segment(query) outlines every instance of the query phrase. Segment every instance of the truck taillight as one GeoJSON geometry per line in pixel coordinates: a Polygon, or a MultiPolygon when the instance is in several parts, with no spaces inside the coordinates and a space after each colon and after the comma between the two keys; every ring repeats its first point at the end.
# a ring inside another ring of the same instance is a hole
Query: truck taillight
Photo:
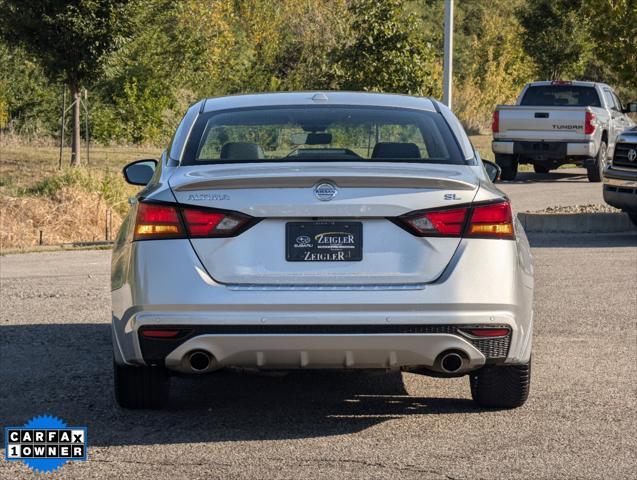
{"type": "Polygon", "coordinates": [[[230,237],[240,233],[256,221],[251,217],[233,212],[201,208],[184,207],[180,208],[176,205],[141,202],[138,206],[134,236],[134,240],[148,240],[184,238],[230,237]]]}
{"type": "Polygon", "coordinates": [[[508,200],[471,207],[417,212],[399,217],[396,221],[402,226],[415,235],[422,237],[442,236],[447,237],[459,237],[513,239],[514,235],[512,213],[508,200]]]}
{"type": "Polygon", "coordinates": [[[593,134],[595,130],[596,126],[595,124],[596,116],[591,112],[586,110],[585,115],[585,122],[584,133],[587,135],[593,134]]]}
{"type": "Polygon", "coordinates": [[[492,133],[498,133],[499,131],[499,112],[500,111],[496,110],[493,112],[492,121],[492,133]]]}

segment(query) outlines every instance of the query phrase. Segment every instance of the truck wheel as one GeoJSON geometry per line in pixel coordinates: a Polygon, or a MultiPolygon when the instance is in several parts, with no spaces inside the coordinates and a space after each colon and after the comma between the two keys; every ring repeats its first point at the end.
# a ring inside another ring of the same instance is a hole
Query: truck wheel
{"type": "Polygon", "coordinates": [[[596,183],[602,181],[602,172],[606,164],[607,147],[606,143],[602,141],[596,158],[594,164],[588,167],[587,168],[587,175],[589,182],[593,182],[596,183]]]}
{"type": "Polygon", "coordinates": [[[471,392],[473,400],[480,406],[490,408],[514,408],[523,405],[528,397],[530,387],[531,369],[531,361],[530,363],[519,365],[487,366],[470,375],[471,392]]]}
{"type": "Polygon", "coordinates": [[[114,369],[114,386],[116,401],[122,408],[129,409],[159,409],[165,405],[169,396],[170,379],[168,374],[165,369],[157,367],[135,367],[118,365],[113,361],[114,369]]]}
{"type": "Polygon", "coordinates": [[[510,181],[514,180],[517,174],[518,168],[518,162],[515,156],[511,155],[501,154],[496,154],[495,157],[496,164],[501,168],[501,172],[500,177],[501,180],[510,181]]]}
{"type": "Polygon", "coordinates": [[[550,168],[543,165],[534,164],[533,166],[535,173],[545,174],[549,173],[551,169],[550,168]]]}

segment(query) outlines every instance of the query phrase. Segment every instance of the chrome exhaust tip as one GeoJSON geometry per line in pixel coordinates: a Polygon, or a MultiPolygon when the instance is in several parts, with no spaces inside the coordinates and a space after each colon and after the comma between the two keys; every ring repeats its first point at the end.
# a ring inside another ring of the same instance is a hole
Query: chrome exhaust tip
{"type": "Polygon", "coordinates": [[[446,351],[441,354],[438,358],[436,365],[441,372],[447,373],[451,374],[460,372],[464,368],[466,368],[466,359],[465,355],[461,352],[457,351],[446,351]]]}
{"type": "Polygon", "coordinates": [[[187,364],[192,371],[197,373],[201,373],[206,372],[214,368],[216,363],[213,356],[209,353],[205,351],[201,350],[195,350],[186,355],[187,364]]]}

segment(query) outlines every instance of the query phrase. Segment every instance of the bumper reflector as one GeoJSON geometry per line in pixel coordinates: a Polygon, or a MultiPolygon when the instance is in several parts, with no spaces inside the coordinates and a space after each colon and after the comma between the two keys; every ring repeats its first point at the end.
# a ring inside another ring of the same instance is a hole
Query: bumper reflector
{"type": "Polygon", "coordinates": [[[461,331],[475,337],[503,337],[509,335],[510,331],[508,328],[462,328],[461,331]]]}
{"type": "Polygon", "coordinates": [[[141,332],[144,337],[151,338],[175,338],[180,334],[180,330],[155,329],[146,329],[141,332]]]}

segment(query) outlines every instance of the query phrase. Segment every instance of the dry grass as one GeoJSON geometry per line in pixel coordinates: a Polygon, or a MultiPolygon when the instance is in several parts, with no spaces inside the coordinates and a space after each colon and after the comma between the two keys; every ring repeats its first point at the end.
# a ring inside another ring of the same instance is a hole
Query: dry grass
{"type": "MultiPolygon", "coordinates": [[[[140,158],[159,158],[160,149],[146,149],[131,147],[98,147],[91,149],[90,164],[78,169],[67,169],[68,157],[65,161],[63,170],[58,168],[59,149],[51,146],[25,146],[5,143],[0,146],[0,251],[18,248],[28,248],[39,245],[39,231],[43,231],[43,244],[50,245],[71,242],[104,240],[106,236],[106,222],[109,217],[109,238],[113,238],[127,209],[126,199],[139,189],[127,185],[119,172],[126,163],[140,158]]],[[[65,154],[69,156],[69,150],[65,148],[65,154]]]]}
{"type": "Polygon", "coordinates": [[[122,218],[119,213],[109,206],[101,195],[75,187],[63,187],[50,197],[36,196],[22,196],[18,197],[0,194],[0,201],[3,205],[0,209],[0,251],[11,248],[21,248],[32,247],[40,244],[40,232],[42,232],[42,244],[49,245],[82,241],[97,241],[111,239],[121,224],[122,218]]]}
{"type": "MultiPolygon", "coordinates": [[[[58,168],[59,150],[53,146],[27,146],[6,142],[0,144],[0,250],[32,248],[39,245],[39,235],[42,230],[44,245],[53,245],[72,242],[105,240],[107,217],[113,221],[109,223],[109,236],[112,240],[128,207],[126,200],[139,189],[126,185],[120,173],[122,167],[128,162],[143,158],[158,158],[161,153],[160,149],[129,147],[95,147],[91,149],[90,164],[86,164],[85,152],[83,158],[84,166],[79,169],[67,169],[69,150],[65,149],[64,168],[58,168]]],[[[490,146],[491,135],[471,136],[472,141],[485,159],[493,159],[490,146]]]]}
{"type": "MultiPolygon", "coordinates": [[[[0,144],[0,187],[6,186],[11,187],[27,187],[49,175],[54,174],[60,170],[58,166],[59,158],[59,149],[55,147],[38,147],[0,144]]],[[[88,170],[114,173],[119,174],[124,165],[134,160],[146,158],[154,158],[158,159],[161,154],[161,149],[126,147],[117,147],[93,147],[90,151],[90,163],[86,164],[86,153],[83,148],[82,155],[83,166],[88,170]]],[[[64,150],[63,168],[69,165],[70,152],[68,148],[64,150]]]]}

